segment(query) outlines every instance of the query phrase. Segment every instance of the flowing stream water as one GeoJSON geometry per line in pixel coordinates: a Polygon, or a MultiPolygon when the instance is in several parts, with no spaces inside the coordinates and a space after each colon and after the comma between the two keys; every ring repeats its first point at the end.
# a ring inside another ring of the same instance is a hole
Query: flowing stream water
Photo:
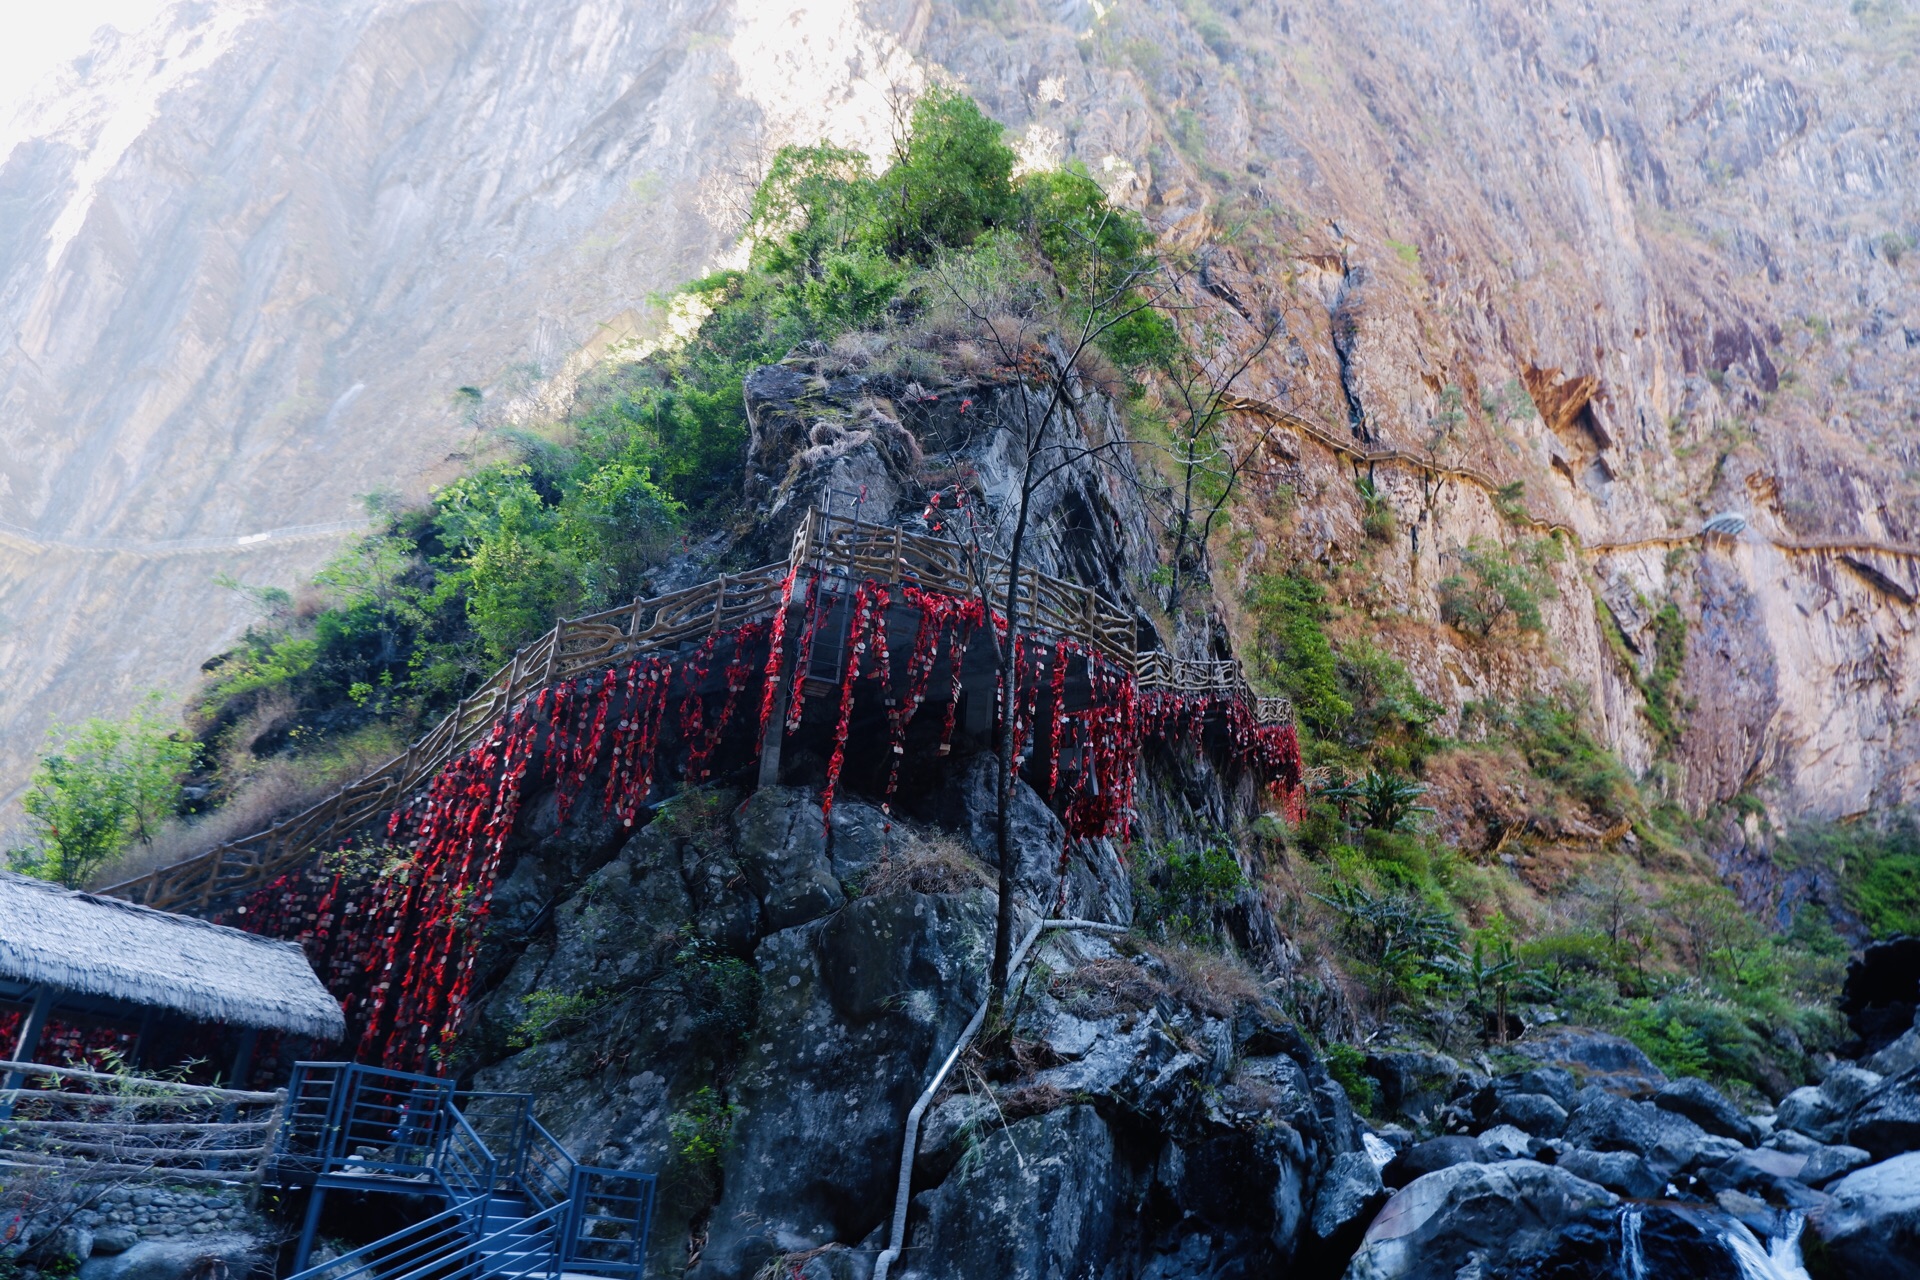
{"type": "MultiPolygon", "coordinates": [[[[1805,1221],[1799,1213],[1786,1214],[1781,1232],[1763,1245],[1747,1226],[1735,1219],[1725,1218],[1720,1237],[1721,1243],[1735,1262],[1742,1280],[1812,1280],[1802,1261],[1799,1243],[1805,1221]]],[[[1675,1276],[1657,1276],[1650,1274],[1642,1245],[1642,1230],[1645,1218],[1645,1206],[1631,1202],[1622,1207],[1619,1218],[1621,1241],[1621,1268],[1623,1280],[1692,1280],[1675,1276]]]]}

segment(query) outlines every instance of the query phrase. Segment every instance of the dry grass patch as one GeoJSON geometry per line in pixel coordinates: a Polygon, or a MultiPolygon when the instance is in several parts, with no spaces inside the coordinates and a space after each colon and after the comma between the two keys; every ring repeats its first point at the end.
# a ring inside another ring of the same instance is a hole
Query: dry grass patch
{"type": "Polygon", "coordinates": [[[1095,959],[1072,970],[1054,974],[1048,981],[1048,993],[1074,1016],[1093,1020],[1152,1009],[1168,992],[1166,985],[1134,961],[1122,958],[1095,959]]]}
{"type": "Polygon", "coordinates": [[[1262,1002],[1268,994],[1257,973],[1243,960],[1231,952],[1185,946],[1147,943],[1144,949],[1163,964],[1168,975],[1167,990],[1172,997],[1188,1007],[1213,1017],[1227,1017],[1242,1005],[1262,1002]]]}
{"type": "Polygon", "coordinates": [[[861,896],[879,896],[904,891],[926,894],[951,894],[992,887],[996,881],[991,869],[969,852],[956,837],[942,832],[901,840],[892,851],[876,865],[861,886],[861,896]]]}

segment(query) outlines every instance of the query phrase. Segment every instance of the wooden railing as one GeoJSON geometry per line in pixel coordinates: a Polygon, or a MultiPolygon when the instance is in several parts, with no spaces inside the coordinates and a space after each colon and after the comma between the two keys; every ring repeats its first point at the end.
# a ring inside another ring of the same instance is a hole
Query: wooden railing
{"type": "MultiPolygon", "coordinates": [[[[973,598],[983,594],[997,613],[1006,613],[1006,562],[991,552],[976,553],[950,541],[815,511],[798,528],[786,560],[564,622],[526,647],[403,752],[294,817],[196,856],[94,891],[170,911],[203,912],[258,888],[302,863],[316,849],[338,845],[388,814],[451,761],[483,739],[502,716],[532,692],[639,656],[670,652],[776,612],[788,571],[914,585],[973,598]]],[[[1083,642],[1135,673],[1143,689],[1246,697],[1262,722],[1291,720],[1286,699],[1256,696],[1238,662],[1191,662],[1136,648],[1134,619],[1084,586],[1027,569],[1016,588],[1022,631],[1083,642]]]]}
{"type": "Polygon", "coordinates": [[[61,1176],[113,1180],[244,1182],[254,1177],[272,1148],[286,1095],[206,1087],[41,1064],[0,1060],[0,1078],[24,1081],[21,1087],[0,1090],[0,1163],[43,1169],[61,1176]]]}
{"type": "MultiPolygon", "coordinates": [[[[815,511],[797,533],[791,562],[804,568],[818,564],[825,572],[886,582],[905,582],[952,595],[985,599],[996,614],[1007,616],[1008,562],[995,552],[972,549],[947,540],[815,511]]],[[[1029,569],[1022,570],[1015,590],[1021,631],[1083,642],[1131,669],[1137,661],[1134,617],[1102,599],[1093,589],[1029,569]]]]}
{"type": "Polygon", "coordinates": [[[1240,698],[1251,706],[1257,723],[1292,723],[1293,707],[1290,699],[1284,696],[1257,694],[1246,677],[1243,664],[1237,659],[1195,660],[1176,659],[1159,650],[1138,655],[1136,670],[1138,687],[1147,692],[1160,691],[1240,698]]]}
{"type": "MultiPolygon", "coordinates": [[[[1429,454],[1387,446],[1370,446],[1343,435],[1324,424],[1267,401],[1248,397],[1228,397],[1221,402],[1222,409],[1261,417],[1286,427],[1354,463],[1401,465],[1433,477],[1464,481],[1505,502],[1505,481],[1487,471],[1469,464],[1441,462],[1429,454]]],[[[1712,529],[1664,530],[1644,535],[1586,542],[1565,519],[1535,514],[1523,500],[1509,505],[1518,522],[1543,532],[1566,535],[1582,553],[1596,555],[1691,544],[1714,534],[1712,529]]],[[[1920,547],[1857,535],[1798,537],[1771,533],[1748,525],[1755,536],[1784,551],[1802,554],[1859,553],[1920,560],[1920,547]]]]}

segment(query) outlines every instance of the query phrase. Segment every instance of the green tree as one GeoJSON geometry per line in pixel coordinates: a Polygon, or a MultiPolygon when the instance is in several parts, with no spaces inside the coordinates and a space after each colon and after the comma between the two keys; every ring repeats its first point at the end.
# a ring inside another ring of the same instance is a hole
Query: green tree
{"type": "Polygon", "coordinates": [[[1457,552],[1461,570],[1443,579],[1438,586],[1441,616],[1448,624],[1488,639],[1499,633],[1538,633],[1545,629],[1539,603],[1558,594],[1547,565],[1559,557],[1559,543],[1551,539],[1528,540],[1511,551],[1478,537],[1457,552]]]}
{"type": "Polygon", "coordinates": [[[1344,696],[1333,649],[1322,627],[1328,616],[1324,588],[1303,574],[1264,575],[1255,580],[1248,599],[1258,624],[1260,644],[1254,655],[1257,672],[1286,692],[1302,722],[1317,736],[1331,738],[1340,733],[1354,709],[1344,696]]]}
{"type": "Polygon", "coordinates": [[[154,693],[123,722],[94,718],[77,727],[55,726],[48,735],[57,749],[42,757],[22,801],[39,848],[13,851],[10,860],[16,869],[75,888],[84,886],[94,874],[135,843],[149,842],[161,821],[177,808],[181,795],[180,778],[198,762],[198,744],[181,736],[158,711],[161,695],[154,693]]]}
{"type": "Polygon", "coordinates": [[[897,144],[893,162],[880,180],[874,219],[866,231],[872,242],[893,258],[925,262],[943,247],[970,246],[985,230],[1012,222],[1018,209],[1011,175],[1016,156],[1001,139],[1003,127],[982,112],[970,96],[936,86],[915,103],[907,130],[897,144]]]}

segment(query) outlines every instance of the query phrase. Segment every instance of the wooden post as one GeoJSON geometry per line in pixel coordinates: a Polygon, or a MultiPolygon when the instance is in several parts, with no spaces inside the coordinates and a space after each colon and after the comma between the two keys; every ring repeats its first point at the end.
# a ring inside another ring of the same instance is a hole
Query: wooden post
{"type": "Polygon", "coordinates": [[[796,672],[788,672],[784,661],[781,667],[772,710],[767,722],[766,737],[762,744],[759,770],[756,787],[765,788],[779,785],[782,751],[786,728],[786,721],[794,682],[800,675],[796,672]]]}
{"type": "Polygon", "coordinates": [[[544,686],[553,682],[559,662],[561,641],[566,623],[562,618],[549,634],[550,645],[545,674],[542,682],[544,686]]]}
{"type": "MultiPolygon", "coordinates": [[[[46,1026],[57,1002],[59,989],[47,986],[36,989],[34,1001],[23,1024],[11,1056],[14,1062],[31,1062],[38,1048],[46,1026]]],[[[8,1073],[0,1088],[9,1091],[20,1088],[24,1079],[22,1072],[14,1071],[8,1073]]],[[[11,1116],[13,1106],[12,1099],[0,1099],[0,1120],[11,1116]]]]}
{"type": "Polygon", "coordinates": [[[721,573],[717,579],[717,589],[712,620],[708,636],[716,636],[720,633],[725,603],[728,575],[721,573]]]}

